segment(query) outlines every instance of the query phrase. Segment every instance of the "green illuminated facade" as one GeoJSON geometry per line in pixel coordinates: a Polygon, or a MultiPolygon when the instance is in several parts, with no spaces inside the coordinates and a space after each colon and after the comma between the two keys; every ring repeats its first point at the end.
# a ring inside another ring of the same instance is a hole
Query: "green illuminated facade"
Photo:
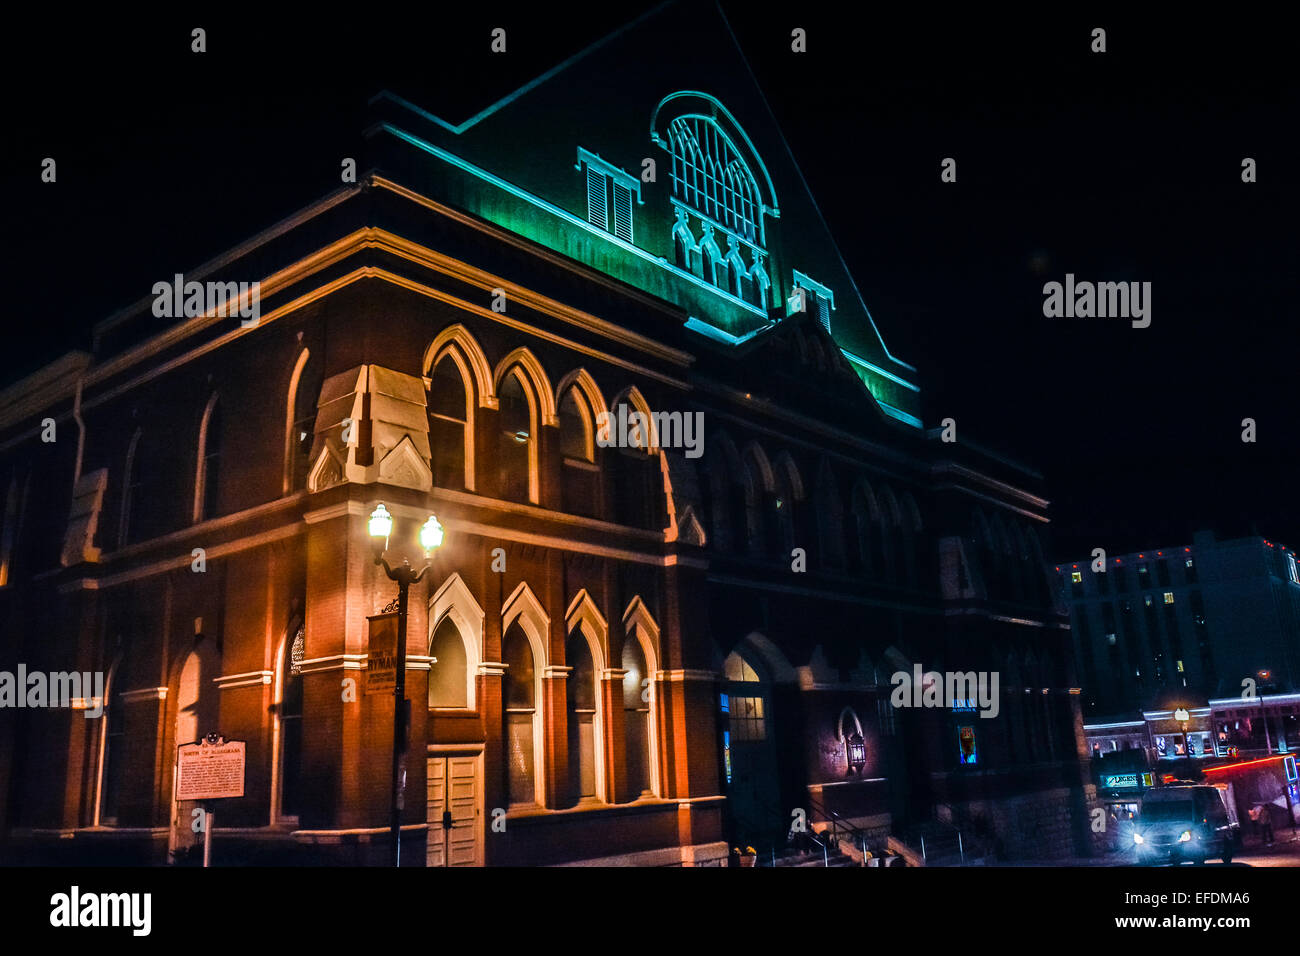
{"type": "Polygon", "coordinates": [[[804,309],[821,320],[885,414],[896,421],[920,428],[920,392],[915,368],[891,354],[867,309],[723,16],[716,10],[670,5],[647,14],[470,118],[438,116],[390,91],[374,97],[377,120],[368,131],[382,166],[423,195],[474,214],[674,305],[686,313],[688,330],[732,345],[760,335],[795,310],[804,309]]]}

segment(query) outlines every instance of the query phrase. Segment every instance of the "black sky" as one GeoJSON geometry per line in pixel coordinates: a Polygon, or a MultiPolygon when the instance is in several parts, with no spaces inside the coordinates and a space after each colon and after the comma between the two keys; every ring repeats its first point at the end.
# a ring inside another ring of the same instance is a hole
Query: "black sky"
{"type": "MultiPolygon", "coordinates": [[[[1224,536],[1257,532],[1300,547],[1300,507],[1294,463],[1300,440],[1297,330],[1300,90],[1288,26],[1255,9],[1231,19],[1115,12],[951,15],[924,5],[913,20],[848,11],[843,4],[802,2],[783,14],[766,5],[730,2],[723,6],[892,352],[920,368],[929,426],[951,415],[960,434],[1042,470],[1055,524],[1055,557],[1179,544],[1205,526],[1224,536]],[[1138,331],[1121,320],[1044,319],[1042,285],[1069,272],[1081,279],[1152,282],[1152,326],[1138,331]],[[790,29],[808,30],[808,53],[790,52],[790,29]],[[1090,31],[1107,28],[1107,53],[1090,53],[1090,31]],[[940,183],[942,158],[957,159],[957,183],[940,183]],[[1241,160],[1258,161],[1258,183],[1241,183],[1241,160]],[[1245,416],[1258,422],[1257,444],[1239,439],[1245,416]]],[[[2,40],[12,135],[2,158],[9,230],[2,380],[8,382],[71,349],[88,347],[90,325],[145,294],[157,276],[186,271],[337,187],[339,156],[355,154],[365,99],[382,87],[466,117],[649,7],[479,3],[472,9],[374,17],[302,14],[297,19],[177,13],[138,22],[75,20],[54,7],[14,19],[2,40]],[[494,25],[508,28],[509,54],[491,55],[486,37],[494,25]],[[189,31],[207,28],[209,53],[189,53],[189,31]],[[58,184],[38,181],[44,156],[58,160],[58,184]]]]}

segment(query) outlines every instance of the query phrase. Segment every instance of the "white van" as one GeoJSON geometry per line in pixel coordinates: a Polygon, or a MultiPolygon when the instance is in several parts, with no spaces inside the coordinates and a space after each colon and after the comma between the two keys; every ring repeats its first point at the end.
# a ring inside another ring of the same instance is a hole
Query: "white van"
{"type": "Polygon", "coordinates": [[[1240,846],[1240,829],[1230,785],[1194,785],[1167,787],[1146,791],[1132,837],[1139,859],[1145,863],[1190,861],[1201,865],[1209,858],[1221,858],[1226,865],[1240,846]]]}

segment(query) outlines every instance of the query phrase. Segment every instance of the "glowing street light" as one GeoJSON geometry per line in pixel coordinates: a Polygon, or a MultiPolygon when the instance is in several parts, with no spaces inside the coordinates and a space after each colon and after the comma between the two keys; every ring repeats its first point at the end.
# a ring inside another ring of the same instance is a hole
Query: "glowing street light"
{"type": "Polygon", "coordinates": [[[426,554],[438,548],[442,543],[444,535],[444,529],[435,516],[431,514],[426,522],[422,527],[420,533],[420,542],[426,554]]]}
{"type": "Polygon", "coordinates": [[[407,638],[407,610],[409,586],[419,582],[430,567],[430,555],[443,543],[444,529],[432,513],[419,531],[419,541],[426,557],[418,569],[412,567],[408,559],[403,555],[402,564],[394,569],[384,557],[394,525],[392,517],[381,501],[370,515],[368,524],[375,564],[382,565],[388,577],[399,584],[396,663],[394,690],[394,720],[390,815],[390,833],[393,844],[393,866],[400,866],[400,821],[405,777],[405,765],[409,720],[409,704],[405,696],[405,681],[407,638]]]}
{"type": "Polygon", "coordinates": [[[369,519],[368,526],[369,533],[373,540],[383,539],[385,548],[392,529],[392,516],[381,501],[372,513],[369,519]]]}

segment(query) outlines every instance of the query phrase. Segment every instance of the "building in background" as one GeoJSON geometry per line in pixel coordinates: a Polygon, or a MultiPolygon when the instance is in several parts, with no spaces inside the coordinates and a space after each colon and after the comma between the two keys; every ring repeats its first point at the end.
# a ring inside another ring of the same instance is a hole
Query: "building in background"
{"type": "Polygon", "coordinates": [[[1102,800],[1125,810],[1146,789],[1171,774],[1231,772],[1223,768],[1294,753],[1300,746],[1300,583],[1294,550],[1260,536],[1221,541],[1206,530],[1195,535],[1192,544],[1107,557],[1105,573],[1092,571],[1092,558],[1054,566],[1061,594],[1069,601],[1077,670],[1082,680],[1086,738],[1102,800]]]}
{"type": "Polygon", "coordinates": [[[942,822],[1008,857],[1068,855],[1086,850],[1090,788],[1065,614],[1043,561],[1048,504],[1036,473],[921,427],[918,372],[886,348],[719,11],[682,4],[658,9],[473,117],[439,117],[392,93],[375,96],[362,177],[182,277],[199,283],[261,283],[256,322],[205,305],[183,318],[160,319],[150,296],[95,326],[94,344],[0,393],[0,669],[104,672],[103,712],[0,709],[0,814],[5,852],[37,859],[180,860],[192,842],[189,807],[173,799],[175,748],[213,729],[248,746],[246,796],[223,803],[214,840],[227,860],[379,863],[386,859],[392,698],[365,694],[368,623],[395,591],[371,560],[365,520],[380,501],[395,516],[394,553],[432,511],[447,529],[446,542],[411,595],[407,692],[413,706],[404,820],[418,860],[431,865],[605,863],[693,865],[725,862],[729,845],[779,846],[793,820],[841,821],[856,842],[909,836],[942,822]],[[891,676],[914,670],[1000,675],[994,717],[964,699],[925,709],[891,707],[891,676]]]}
{"type": "Polygon", "coordinates": [[[1197,532],[1191,544],[1106,557],[1105,572],[1092,572],[1092,558],[1054,565],[1058,586],[1068,604],[1085,716],[1089,723],[1114,718],[1136,718],[1142,710],[1156,710],[1164,696],[1185,697],[1189,703],[1239,696],[1300,692],[1300,587],[1295,552],[1276,542],[1257,536],[1218,542],[1210,531],[1197,532]]]}

